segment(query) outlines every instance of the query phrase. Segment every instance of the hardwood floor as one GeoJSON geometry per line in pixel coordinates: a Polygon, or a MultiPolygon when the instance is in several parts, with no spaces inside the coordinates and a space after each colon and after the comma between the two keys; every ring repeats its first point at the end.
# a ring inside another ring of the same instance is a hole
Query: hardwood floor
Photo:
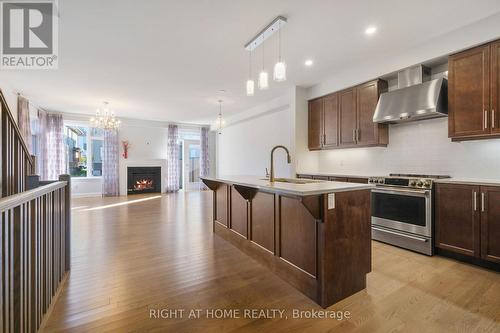
{"type": "Polygon", "coordinates": [[[212,193],[207,191],[157,196],[135,196],[115,198],[80,198],[73,201],[72,248],[72,270],[45,328],[45,332],[245,332],[327,332],[453,332],[500,332],[500,274],[440,257],[429,257],[373,241],[373,271],[368,274],[367,289],[326,309],[333,311],[349,311],[351,319],[292,319],[293,309],[310,310],[322,310],[315,303],[228,243],[212,233],[212,193]],[[288,319],[206,319],[206,310],[240,309],[242,318],[244,309],[284,309],[288,319]],[[186,309],[183,318],[171,319],[150,319],[150,309],[186,309]],[[202,309],[200,319],[187,319],[190,309],[202,309]]]}

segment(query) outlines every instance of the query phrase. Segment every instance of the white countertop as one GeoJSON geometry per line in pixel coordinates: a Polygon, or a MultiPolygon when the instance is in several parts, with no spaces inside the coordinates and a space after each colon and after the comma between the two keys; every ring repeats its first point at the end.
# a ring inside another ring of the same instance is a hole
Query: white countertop
{"type": "Polygon", "coordinates": [[[314,195],[330,193],[342,192],[371,189],[374,188],[374,185],[340,182],[315,180],[314,182],[305,184],[299,184],[280,182],[271,183],[262,177],[256,176],[221,176],[216,178],[208,177],[202,177],[202,179],[236,185],[240,185],[278,193],[288,194],[302,196],[314,195]]]}
{"type": "Polygon", "coordinates": [[[446,179],[439,179],[434,181],[437,183],[460,184],[473,185],[494,186],[500,186],[500,179],[491,179],[469,178],[448,178],[446,179]]]}

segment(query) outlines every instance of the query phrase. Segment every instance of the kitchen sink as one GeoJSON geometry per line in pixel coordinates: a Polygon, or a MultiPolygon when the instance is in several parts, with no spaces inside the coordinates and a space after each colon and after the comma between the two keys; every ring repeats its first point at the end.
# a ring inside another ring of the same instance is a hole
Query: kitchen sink
{"type": "MultiPolygon", "coordinates": [[[[275,178],[275,182],[290,183],[297,184],[301,184],[316,183],[323,182],[320,180],[303,179],[289,178],[275,178]]],[[[261,180],[264,180],[269,181],[268,177],[261,180]]]]}

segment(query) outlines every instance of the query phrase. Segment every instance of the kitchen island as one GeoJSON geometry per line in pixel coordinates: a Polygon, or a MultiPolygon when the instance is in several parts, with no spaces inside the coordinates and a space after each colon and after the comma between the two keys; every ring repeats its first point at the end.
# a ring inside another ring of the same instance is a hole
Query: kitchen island
{"type": "Polygon", "coordinates": [[[279,179],[273,183],[255,176],[230,176],[217,178],[203,177],[203,181],[213,192],[213,231],[259,262],[324,308],[366,288],[366,274],[371,271],[371,185],[339,182],[299,179],[279,179]]]}

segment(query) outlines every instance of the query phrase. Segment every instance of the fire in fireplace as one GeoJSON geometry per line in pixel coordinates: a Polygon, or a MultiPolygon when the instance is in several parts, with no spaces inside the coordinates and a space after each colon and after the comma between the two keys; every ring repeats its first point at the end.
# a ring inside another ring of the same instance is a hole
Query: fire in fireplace
{"type": "Polygon", "coordinates": [[[161,167],[127,167],[127,194],[150,193],[161,193],[161,167]]]}

